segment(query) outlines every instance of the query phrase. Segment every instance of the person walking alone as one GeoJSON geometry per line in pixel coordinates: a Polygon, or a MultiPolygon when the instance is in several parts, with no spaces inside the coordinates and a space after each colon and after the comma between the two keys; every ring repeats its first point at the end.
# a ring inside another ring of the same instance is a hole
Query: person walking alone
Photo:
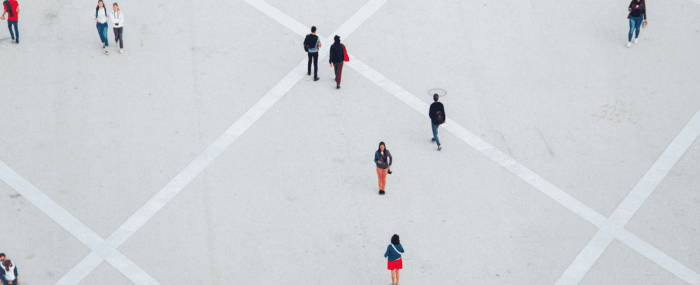
{"type": "Polygon", "coordinates": [[[7,259],[3,262],[3,263],[0,270],[0,279],[2,280],[3,284],[4,285],[14,285],[19,284],[18,281],[18,274],[17,269],[15,265],[11,260],[7,259]]]}
{"type": "Polygon", "coordinates": [[[628,42],[626,46],[627,48],[631,48],[633,33],[636,31],[634,42],[636,45],[638,42],[638,38],[642,24],[647,25],[647,20],[645,0],[632,0],[628,8],[630,12],[628,16],[630,28],[628,35],[628,42]]]}
{"type": "Polygon", "coordinates": [[[400,276],[399,272],[402,268],[402,253],[404,253],[404,249],[400,243],[399,235],[394,234],[391,239],[391,244],[389,244],[385,253],[384,257],[388,259],[387,268],[391,273],[392,285],[398,285],[400,276]]]}
{"type": "Polygon", "coordinates": [[[113,24],[113,31],[115,39],[115,43],[119,43],[120,54],[123,54],[123,27],[124,17],[120,10],[116,1],[113,5],[113,11],[110,16],[110,18],[113,24]]]}
{"type": "Polygon", "coordinates": [[[108,19],[108,14],[102,0],[98,0],[98,4],[95,10],[94,14],[94,18],[97,23],[96,25],[99,36],[102,43],[105,51],[105,55],[109,55],[108,48],[108,39],[107,35],[108,25],[107,21],[108,19]]]}
{"type": "Polygon", "coordinates": [[[311,34],[307,35],[304,42],[305,49],[308,54],[308,63],[307,74],[311,76],[311,66],[313,60],[314,72],[314,81],[318,81],[319,79],[317,75],[318,67],[318,53],[319,49],[322,45],[319,38],[316,34],[316,27],[312,25],[311,30],[311,34]]]}
{"type": "Polygon", "coordinates": [[[390,168],[393,162],[393,158],[390,152],[387,150],[384,142],[380,142],[378,150],[375,152],[375,156],[374,161],[376,165],[376,170],[378,177],[379,195],[385,195],[385,190],[387,173],[391,174],[390,168]]]}
{"type": "Polygon", "coordinates": [[[12,38],[13,43],[19,44],[18,19],[18,15],[20,11],[19,4],[16,0],[7,0],[3,2],[3,13],[0,17],[0,21],[5,19],[5,14],[8,14],[7,20],[8,26],[9,31],[12,38]],[[14,25],[14,34],[12,29],[14,25]]]}
{"type": "Polygon", "coordinates": [[[440,151],[441,149],[441,145],[438,136],[438,130],[439,126],[445,122],[446,118],[444,107],[442,103],[438,102],[439,97],[438,93],[433,95],[434,101],[430,106],[429,112],[429,116],[431,120],[432,131],[433,135],[432,141],[437,143],[437,150],[440,151]]]}
{"type": "Polygon", "coordinates": [[[341,43],[339,35],[335,35],[334,40],[334,44],[331,45],[330,49],[330,53],[329,60],[330,66],[334,68],[335,76],[335,80],[337,84],[336,89],[339,89],[341,81],[342,75],[342,71],[343,65],[346,60],[345,53],[346,55],[345,46],[341,43]]]}

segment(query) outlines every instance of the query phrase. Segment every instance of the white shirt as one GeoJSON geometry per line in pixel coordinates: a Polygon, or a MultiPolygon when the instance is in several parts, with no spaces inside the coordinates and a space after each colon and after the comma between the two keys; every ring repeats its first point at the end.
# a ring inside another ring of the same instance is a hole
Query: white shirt
{"type": "Polygon", "coordinates": [[[121,12],[122,11],[114,12],[110,13],[110,18],[114,28],[118,28],[123,27],[124,16],[123,15],[121,12]]]}
{"type": "MultiPolygon", "coordinates": [[[[101,23],[106,23],[108,19],[108,17],[105,13],[105,9],[99,9],[97,12],[97,20],[101,23]]],[[[91,15],[95,18],[95,11],[93,8],[91,15]]]]}
{"type": "Polygon", "coordinates": [[[5,278],[9,281],[14,281],[16,278],[15,273],[14,275],[15,265],[13,261],[8,271],[3,265],[3,270],[5,270],[5,278]]]}

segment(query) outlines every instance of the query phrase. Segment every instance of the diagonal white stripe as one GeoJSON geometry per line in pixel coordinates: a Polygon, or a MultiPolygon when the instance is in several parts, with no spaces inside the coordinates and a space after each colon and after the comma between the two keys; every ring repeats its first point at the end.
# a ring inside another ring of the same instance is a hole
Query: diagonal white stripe
{"type": "Polygon", "coordinates": [[[609,232],[615,232],[615,237],[652,260],[675,275],[689,283],[694,284],[700,283],[700,276],[688,268],[627,231],[620,231],[638,210],[659,184],[700,134],[700,109],[691,119],[627,196],[614,212],[608,222],[609,226],[600,229],[596,235],[585,247],[563,274],[556,284],[561,285],[577,285],[589,271],[611,242],[612,238],[601,239],[600,236],[604,235],[612,237],[609,232]],[[596,254],[583,254],[593,252],[596,254]]]}

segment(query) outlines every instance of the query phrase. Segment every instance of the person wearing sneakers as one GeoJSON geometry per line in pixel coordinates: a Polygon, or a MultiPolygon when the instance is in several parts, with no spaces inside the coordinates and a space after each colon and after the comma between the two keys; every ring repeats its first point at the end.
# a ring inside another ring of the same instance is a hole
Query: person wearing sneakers
{"type": "Polygon", "coordinates": [[[387,173],[391,174],[390,168],[393,162],[393,158],[390,152],[387,150],[384,142],[380,142],[378,150],[375,152],[375,156],[374,161],[376,165],[376,169],[378,177],[379,195],[385,195],[385,190],[387,173]]]}
{"type": "Polygon", "coordinates": [[[7,0],[3,2],[3,13],[0,17],[0,21],[5,19],[5,14],[8,14],[7,20],[8,26],[9,31],[12,38],[12,42],[17,44],[19,43],[18,20],[18,15],[20,11],[19,4],[16,0],[7,0]],[[14,34],[12,28],[14,25],[14,34]]]}
{"type": "Polygon", "coordinates": [[[314,71],[314,81],[320,80],[317,74],[318,68],[318,55],[319,49],[322,45],[319,38],[316,34],[316,27],[312,25],[311,30],[311,34],[307,35],[304,42],[305,49],[307,50],[308,56],[308,61],[307,74],[311,76],[311,66],[313,61],[314,71]]]}
{"type": "Polygon", "coordinates": [[[439,97],[438,93],[433,95],[434,101],[430,106],[429,112],[429,116],[431,120],[431,123],[433,135],[432,141],[437,143],[437,150],[440,151],[441,149],[441,145],[438,136],[438,130],[439,126],[445,122],[446,118],[444,107],[442,103],[438,102],[439,97]]]}
{"type": "Polygon", "coordinates": [[[110,18],[113,24],[113,31],[115,39],[115,43],[119,43],[120,53],[121,55],[123,52],[123,27],[124,17],[120,10],[116,1],[113,5],[113,12],[110,14],[110,18]]]}
{"type": "Polygon", "coordinates": [[[19,284],[18,281],[18,272],[16,266],[11,260],[7,259],[6,258],[3,262],[0,267],[0,279],[2,280],[3,284],[4,285],[14,285],[19,284]]]}
{"type": "Polygon", "coordinates": [[[387,268],[391,273],[392,285],[398,285],[400,276],[399,273],[400,269],[402,269],[402,253],[404,253],[404,250],[400,242],[399,236],[395,234],[392,236],[390,245],[388,245],[387,249],[384,255],[384,257],[388,259],[387,268]]]}
{"type": "Polygon", "coordinates": [[[636,45],[638,42],[638,38],[642,24],[647,25],[647,18],[646,11],[645,0],[632,0],[628,8],[630,12],[628,16],[630,28],[628,35],[628,42],[626,46],[628,48],[631,46],[633,33],[636,31],[634,42],[636,45]]]}
{"type": "Polygon", "coordinates": [[[100,39],[103,45],[104,50],[106,55],[109,55],[108,48],[108,39],[107,35],[108,25],[107,21],[108,19],[108,13],[106,12],[106,8],[102,0],[98,0],[98,4],[93,14],[95,21],[97,22],[96,25],[100,39]]]}

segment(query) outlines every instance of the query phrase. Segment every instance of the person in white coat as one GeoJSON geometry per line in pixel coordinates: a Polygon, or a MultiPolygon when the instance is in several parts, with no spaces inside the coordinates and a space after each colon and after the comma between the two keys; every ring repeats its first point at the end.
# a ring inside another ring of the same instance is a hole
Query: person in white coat
{"type": "Polygon", "coordinates": [[[108,26],[107,19],[108,21],[108,13],[106,12],[106,8],[102,0],[99,0],[96,8],[93,15],[96,22],[97,29],[106,55],[109,55],[108,48],[108,38],[107,34],[108,26]]]}
{"type": "Polygon", "coordinates": [[[111,20],[113,24],[113,30],[115,38],[115,43],[119,43],[120,53],[121,55],[123,52],[123,27],[124,17],[119,8],[116,2],[113,5],[113,11],[110,16],[111,20]]]}

